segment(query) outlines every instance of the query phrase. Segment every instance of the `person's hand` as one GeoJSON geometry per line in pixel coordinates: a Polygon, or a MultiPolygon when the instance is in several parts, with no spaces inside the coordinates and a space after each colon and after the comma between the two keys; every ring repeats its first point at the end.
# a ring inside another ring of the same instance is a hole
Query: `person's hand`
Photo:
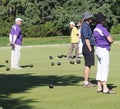
{"type": "Polygon", "coordinates": [[[15,44],[11,44],[12,50],[15,50],[15,44]]]}
{"type": "Polygon", "coordinates": [[[15,44],[11,43],[10,42],[11,49],[14,50],[15,50],[15,44]]]}
{"type": "Polygon", "coordinates": [[[89,49],[90,53],[92,50],[91,46],[89,49]]]}

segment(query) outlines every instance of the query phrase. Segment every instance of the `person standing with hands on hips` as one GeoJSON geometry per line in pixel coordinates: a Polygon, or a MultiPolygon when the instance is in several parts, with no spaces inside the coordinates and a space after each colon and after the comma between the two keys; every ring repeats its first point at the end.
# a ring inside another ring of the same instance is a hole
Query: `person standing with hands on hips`
{"type": "Polygon", "coordinates": [[[90,27],[90,23],[92,23],[92,18],[93,16],[90,12],[86,11],[88,12],[84,12],[83,15],[83,20],[84,20],[82,24],[81,31],[81,36],[83,44],[83,49],[82,47],[83,53],[83,54],[85,62],[84,77],[83,87],[87,87],[87,88],[91,87],[95,87],[97,85],[90,82],[89,83],[90,70],[92,65],[93,67],[94,63],[94,49],[95,41],[93,36],[92,31],[90,27]]]}
{"type": "Polygon", "coordinates": [[[105,94],[112,94],[116,92],[114,91],[109,89],[107,85],[108,74],[109,70],[109,54],[111,46],[111,45],[113,42],[113,40],[110,34],[107,29],[104,25],[105,24],[106,16],[105,17],[102,13],[98,13],[100,14],[95,15],[97,23],[97,25],[94,30],[94,35],[96,43],[96,54],[98,62],[97,67],[97,72],[96,77],[98,88],[97,87],[97,92],[103,92],[105,94]]]}
{"type": "Polygon", "coordinates": [[[15,20],[15,24],[12,26],[9,34],[9,38],[10,44],[12,48],[11,53],[11,68],[14,69],[21,69],[21,67],[19,67],[20,56],[21,52],[22,44],[22,38],[23,38],[21,29],[21,25],[23,20],[20,18],[16,18],[15,20]]]}

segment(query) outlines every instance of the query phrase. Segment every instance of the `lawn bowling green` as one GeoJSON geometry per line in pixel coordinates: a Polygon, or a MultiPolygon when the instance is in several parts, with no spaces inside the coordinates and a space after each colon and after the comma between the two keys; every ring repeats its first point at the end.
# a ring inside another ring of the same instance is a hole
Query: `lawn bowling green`
{"type": "MultiPolygon", "coordinates": [[[[67,54],[69,46],[70,45],[59,45],[43,46],[25,47],[23,46],[21,55],[20,66],[32,64],[35,66],[33,68],[27,67],[20,70],[15,70],[5,71],[6,67],[0,67],[0,107],[3,107],[3,109],[62,109],[115,109],[119,109],[120,107],[120,71],[120,65],[119,67],[120,59],[119,51],[120,47],[120,43],[114,43],[111,50],[110,57],[110,70],[108,79],[108,83],[109,87],[116,91],[116,94],[111,95],[107,95],[100,93],[98,95],[97,91],[96,93],[97,87],[93,88],[83,88],[82,85],[84,78],[83,80],[84,62],[84,58],[80,58],[82,62],[80,64],[72,65],[70,64],[68,59],[66,58],[57,59],[58,54],[59,55],[63,55],[67,54]],[[54,88],[49,88],[49,84],[51,82],[55,84],[53,84],[54,88]],[[51,62],[55,62],[55,66],[54,67],[50,66],[51,62]],[[50,55],[54,56],[52,60],[49,59],[49,55],[50,55]],[[57,66],[57,62],[61,62],[61,66],[57,66]]],[[[6,65],[5,60],[9,60],[10,61],[10,48],[4,47],[0,49],[1,53],[0,55],[0,59],[1,65],[6,65]]],[[[97,65],[97,61],[95,64],[91,69],[90,81],[95,81],[97,65]]],[[[10,66],[10,62],[7,64],[10,66]]]]}

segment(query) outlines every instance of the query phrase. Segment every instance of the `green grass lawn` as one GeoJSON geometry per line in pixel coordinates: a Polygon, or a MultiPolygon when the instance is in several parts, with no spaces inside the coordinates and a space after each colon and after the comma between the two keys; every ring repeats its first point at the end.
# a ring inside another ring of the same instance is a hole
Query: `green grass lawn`
{"type": "MultiPolygon", "coordinates": [[[[23,46],[30,45],[45,45],[48,44],[46,45],[53,44],[61,44],[70,43],[70,36],[55,36],[53,37],[46,37],[32,38],[23,38],[23,46]]],[[[8,46],[9,40],[9,38],[7,37],[0,37],[0,47],[7,46],[8,46]]],[[[119,34],[117,35],[112,35],[113,39],[116,41],[120,41],[120,35],[119,34]]]]}
{"type": "MultiPolygon", "coordinates": [[[[96,93],[97,88],[82,88],[83,76],[84,64],[84,60],[82,59],[82,63],[77,65],[71,65],[68,60],[64,58],[60,59],[57,59],[57,56],[63,54],[67,54],[69,45],[46,46],[36,47],[23,47],[22,51],[21,60],[21,66],[24,66],[24,68],[20,70],[14,70],[6,71],[5,69],[11,65],[5,63],[5,59],[10,61],[10,48],[6,47],[4,47],[0,48],[1,53],[0,54],[0,66],[1,64],[0,71],[0,106],[4,109],[119,109],[120,107],[120,102],[119,104],[120,96],[120,69],[119,65],[120,61],[120,57],[119,53],[120,43],[115,43],[112,47],[111,56],[111,60],[109,78],[109,82],[108,80],[109,87],[113,88],[117,93],[112,95],[107,95],[100,93],[101,94],[96,93]],[[59,61],[63,64],[60,66],[51,66],[50,63],[53,62],[57,63],[59,61]],[[50,81],[54,83],[54,87],[53,89],[49,89],[48,85],[50,81]],[[55,58],[52,60],[48,59],[50,54],[51,55],[55,58]],[[34,67],[30,68],[26,66],[33,63],[34,67]]],[[[91,76],[90,81],[95,80],[96,70],[96,66],[93,66],[91,72],[91,76]]]]}
{"type": "MultiPolygon", "coordinates": [[[[55,36],[57,37],[53,36],[55,37],[46,37],[32,38],[23,38],[23,46],[30,45],[39,45],[54,44],[59,44],[70,43],[70,36],[55,36]]],[[[3,46],[1,47],[5,46],[8,46],[9,42],[9,38],[7,37],[0,37],[0,47],[3,46]]]]}

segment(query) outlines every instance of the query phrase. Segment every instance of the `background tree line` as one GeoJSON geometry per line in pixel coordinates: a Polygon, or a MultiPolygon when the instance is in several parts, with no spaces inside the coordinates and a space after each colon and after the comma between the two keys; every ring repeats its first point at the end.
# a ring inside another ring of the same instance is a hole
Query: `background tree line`
{"type": "Polygon", "coordinates": [[[72,21],[77,22],[82,19],[82,14],[84,11],[89,10],[94,14],[101,12],[107,16],[107,25],[111,32],[115,34],[119,34],[120,28],[120,6],[119,8],[120,1],[118,0],[0,0],[0,36],[4,37],[8,35],[11,25],[13,25],[15,17],[20,17],[24,20],[22,30],[23,28],[23,33],[24,37],[42,37],[49,36],[64,35],[68,35],[69,33],[69,22],[72,21]]]}

